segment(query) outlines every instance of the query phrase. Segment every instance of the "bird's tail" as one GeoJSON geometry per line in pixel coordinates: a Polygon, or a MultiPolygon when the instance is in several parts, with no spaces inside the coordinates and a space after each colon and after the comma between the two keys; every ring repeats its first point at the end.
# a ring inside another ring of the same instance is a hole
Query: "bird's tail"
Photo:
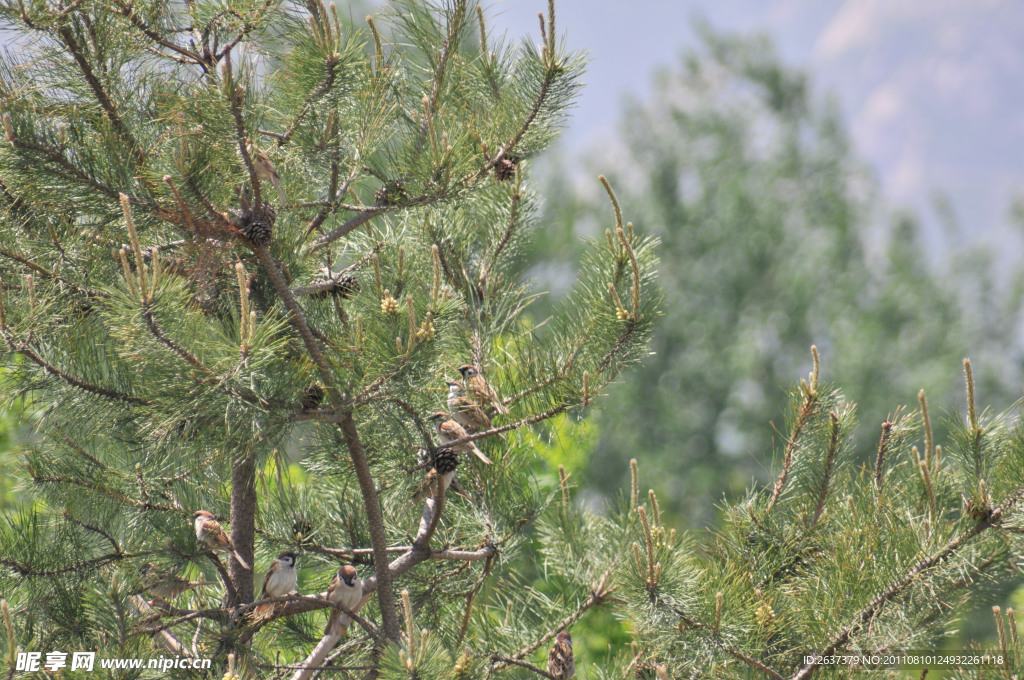
{"type": "Polygon", "coordinates": [[[340,621],[341,617],[341,612],[337,610],[332,609],[329,615],[327,624],[324,635],[339,635],[341,631],[340,621]]]}
{"type": "Polygon", "coordinates": [[[236,560],[240,563],[243,568],[247,570],[251,569],[250,565],[246,561],[239,553],[236,549],[232,549],[232,553],[236,560]]]}
{"type": "Polygon", "coordinates": [[[275,178],[272,182],[278,194],[280,202],[282,209],[286,204],[286,198],[282,188],[281,189],[280,180],[275,178]]]}
{"type": "Polygon", "coordinates": [[[470,443],[470,447],[471,452],[479,458],[483,463],[488,464],[492,464],[492,461],[474,444],[470,443]]]}

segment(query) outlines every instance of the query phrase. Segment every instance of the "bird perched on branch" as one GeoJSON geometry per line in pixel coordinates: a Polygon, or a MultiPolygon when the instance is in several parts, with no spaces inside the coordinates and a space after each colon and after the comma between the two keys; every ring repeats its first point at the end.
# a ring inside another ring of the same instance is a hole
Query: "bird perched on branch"
{"type": "Polygon", "coordinates": [[[249,139],[249,151],[253,164],[253,168],[258,179],[262,181],[266,181],[273,185],[278,194],[281,206],[284,207],[286,203],[285,195],[280,184],[280,176],[275,166],[265,152],[260,149],[249,139]]]}
{"type": "Polygon", "coordinates": [[[213,582],[198,581],[194,582],[180,577],[172,571],[161,569],[149,561],[142,566],[141,573],[144,583],[144,589],[148,592],[157,600],[169,602],[188,590],[207,585],[214,585],[213,582]]]}
{"type": "MultiPolygon", "coordinates": [[[[435,424],[441,445],[445,445],[468,436],[466,430],[446,413],[438,412],[429,417],[435,424]]],[[[451,448],[458,452],[471,452],[487,465],[493,463],[472,441],[468,441],[451,448]]]]}
{"type": "Polygon", "coordinates": [[[547,666],[547,672],[557,680],[569,680],[575,673],[575,668],[571,635],[566,630],[557,634],[555,643],[549,654],[547,666]]]}
{"type": "Polygon", "coordinates": [[[247,570],[251,568],[232,543],[230,538],[221,525],[209,511],[199,510],[194,513],[194,524],[197,541],[209,550],[216,552],[226,552],[230,551],[242,567],[247,570]]]}
{"type": "Polygon", "coordinates": [[[467,395],[485,409],[489,408],[500,414],[506,414],[510,413],[495,389],[486,381],[477,365],[467,364],[458,368],[465,381],[467,395]]]}
{"type": "MultiPolygon", "coordinates": [[[[328,590],[328,600],[339,605],[345,609],[354,613],[362,599],[363,589],[363,583],[355,568],[349,564],[340,567],[328,590]]],[[[328,620],[325,635],[340,634],[340,619],[342,614],[339,610],[332,608],[328,620]]]]}
{"type": "MultiPolygon", "coordinates": [[[[261,599],[281,597],[295,590],[297,583],[297,570],[296,566],[297,556],[294,552],[287,551],[279,554],[265,576],[262,589],[261,599]]],[[[273,603],[265,603],[256,607],[254,613],[256,617],[261,618],[271,613],[274,607],[273,603]]]]}
{"type": "Polygon", "coordinates": [[[491,420],[479,403],[468,395],[462,385],[455,381],[447,381],[449,388],[447,401],[452,417],[461,425],[474,432],[486,431],[491,428],[491,420]]]}

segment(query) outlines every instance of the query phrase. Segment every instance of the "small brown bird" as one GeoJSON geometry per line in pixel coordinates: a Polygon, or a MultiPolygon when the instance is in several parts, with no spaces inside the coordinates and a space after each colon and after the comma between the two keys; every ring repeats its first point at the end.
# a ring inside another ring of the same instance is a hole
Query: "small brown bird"
{"type": "MultiPolygon", "coordinates": [[[[468,436],[466,430],[446,413],[438,412],[429,417],[435,423],[441,444],[445,445],[468,436]]],[[[460,444],[453,448],[458,452],[470,452],[477,456],[481,461],[487,464],[493,463],[472,441],[460,444]]]]}
{"type": "MultiPolygon", "coordinates": [[[[363,592],[363,583],[355,568],[349,564],[340,567],[328,590],[327,596],[329,600],[354,613],[362,598],[363,592]]],[[[339,610],[332,608],[328,620],[325,635],[340,634],[340,619],[342,614],[339,610]]]]}
{"type": "Polygon", "coordinates": [[[555,643],[550,651],[547,666],[547,672],[557,680],[567,680],[575,675],[575,668],[571,635],[566,630],[557,634],[555,643]]]}
{"type": "Polygon", "coordinates": [[[230,538],[221,525],[209,511],[199,510],[194,513],[195,520],[194,524],[197,541],[208,549],[215,552],[231,552],[244,569],[251,569],[249,565],[234,547],[230,538]]]}
{"type": "Polygon", "coordinates": [[[271,183],[276,190],[282,207],[284,207],[286,203],[285,195],[280,184],[280,176],[275,166],[265,152],[264,152],[249,140],[249,150],[256,176],[259,180],[271,183]]]}
{"type": "MultiPolygon", "coordinates": [[[[260,599],[281,597],[295,590],[297,584],[296,553],[287,551],[279,554],[265,576],[260,599]]],[[[256,607],[254,611],[255,615],[261,618],[271,613],[274,607],[273,603],[265,603],[256,607]]]]}
{"type": "Polygon", "coordinates": [[[465,379],[468,396],[485,408],[492,408],[496,413],[505,414],[511,413],[494,388],[486,380],[477,366],[466,364],[458,369],[465,379]]]}
{"type": "Polygon", "coordinates": [[[207,585],[214,585],[214,583],[202,581],[193,582],[179,576],[172,571],[160,569],[150,562],[143,565],[141,572],[143,578],[145,590],[151,594],[155,600],[169,602],[188,590],[207,585]]]}
{"type": "Polygon", "coordinates": [[[449,389],[447,401],[452,416],[458,423],[474,432],[484,431],[491,428],[491,420],[480,404],[466,394],[462,385],[454,381],[447,381],[449,389]]]}

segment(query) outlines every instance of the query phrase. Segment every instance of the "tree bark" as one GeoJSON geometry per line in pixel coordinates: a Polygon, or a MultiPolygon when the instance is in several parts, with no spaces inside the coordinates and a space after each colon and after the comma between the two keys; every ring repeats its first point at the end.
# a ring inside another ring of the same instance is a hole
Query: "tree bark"
{"type": "MultiPolygon", "coordinates": [[[[250,564],[254,568],[254,546],[257,499],[255,481],[255,472],[256,462],[254,452],[248,451],[232,462],[230,521],[231,540],[239,554],[250,564]]],[[[245,604],[254,601],[254,574],[252,569],[245,569],[233,555],[229,553],[229,574],[236,592],[236,600],[233,605],[245,604]]]]}
{"type": "Polygon", "coordinates": [[[363,447],[359,438],[351,412],[346,412],[339,423],[350,453],[364,501],[371,537],[378,597],[385,636],[396,643],[401,635],[395,607],[391,573],[389,567],[386,538],[379,500],[363,447]]]}

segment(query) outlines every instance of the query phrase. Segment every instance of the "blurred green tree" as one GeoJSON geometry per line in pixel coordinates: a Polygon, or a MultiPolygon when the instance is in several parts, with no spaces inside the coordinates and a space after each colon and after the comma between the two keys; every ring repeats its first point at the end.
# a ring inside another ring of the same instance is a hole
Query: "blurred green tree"
{"type": "MultiPolygon", "coordinates": [[[[876,184],[851,149],[834,102],[813,96],[806,73],[782,63],[768,38],[727,36],[698,24],[699,43],[675,67],[657,72],[649,101],[629,101],[622,118],[620,142],[592,152],[584,165],[610,167],[626,214],[660,237],[666,316],[655,335],[652,357],[614,389],[614,405],[596,417],[600,436],[586,473],[587,482],[605,495],[621,485],[621,460],[641,455],[669,511],[684,513],[694,525],[709,519],[724,490],[735,494],[767,475],[767,453],[785,442],[770,423],[782,416],[776,406],[787,378],[807,370],[806,347],[816,343],[846,396],[858,404],[861,424],[853,440],[863,460],[877,447],[879,426],[896,403],[916,403],[918,391],[924,388],[938,411],[950,409],[956,397],[956,366],[969,352],[979,369],[979,388],[991,403],[1007,406],[1019,393],[1020,345],[1016,337],[1021,315],[1019,272],[1012,285],[998,286],[992,255],[980,249],[950,253],[939,266],[931,266],[917,221],[910,215],[885,216],[876,184]]],[[[600,195],[572,184],[560,167],[552,176],[544,236],[534,247],[540,262],[533,271],[557,293],[572,278],[577,236],[596,236],[600,195]]]]}

